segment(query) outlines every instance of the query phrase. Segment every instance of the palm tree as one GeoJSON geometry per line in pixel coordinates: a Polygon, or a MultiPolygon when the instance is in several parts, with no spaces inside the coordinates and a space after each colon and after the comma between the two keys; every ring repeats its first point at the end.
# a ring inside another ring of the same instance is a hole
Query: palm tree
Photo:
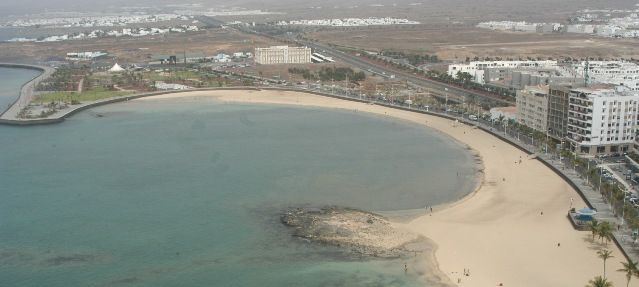
{"type": "Polygon", "coordinates": [[[603,261],[603,277],[605,280],[606,276],[606,260],[613,257],[612,255],[612,251],[605,249],[601,250],[600,249],[597,253],[599,258],[601,258],[603,261]]]}
{"type": "Polygon", "coordinates": [[[631,260],[627,261],[629,262],[620,262],[623,266],[623,268],[617,270],[617,271],[622,272],[624,272],[627,280],[627,286],[629,286],[630,281],[633,276],[639,278],[639,274],[638,263],[631,260]]]}
{"type": "Polygon", "coordinates": [[[608,281],[607,279],[603,278],[600,276],[596,276],[595,278],[589,281],[588,285],[585,286],[588,287],[613,287],[613,286],[612,282],[608,281]]]}
{"type": "Polygon", "coordinates": [[[598,234],[599,238],[603,241],[605,240],[607,246],[608,243],[611,239],[613,234],[613,230],[612,226],[609,222],[605,221],[600,224],[599,223],[598,234]]]}
{"type": "Polygon", "coordinates": [[[598,234],[599,228],[599,223],[596,219],[592,219],[594,220],[590,221],[589,226],[590,230],[591,230],[592,236],[593,242],[595,238],[598,234]]]}

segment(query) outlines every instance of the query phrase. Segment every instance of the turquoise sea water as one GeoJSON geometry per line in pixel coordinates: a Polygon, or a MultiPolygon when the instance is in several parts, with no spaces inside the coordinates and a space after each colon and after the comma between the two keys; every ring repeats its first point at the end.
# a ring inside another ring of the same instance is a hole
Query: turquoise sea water
{"type": "Polygon", "coordinates": [[[36,70],[26,69],[20,69],[6,68],[0,67],[0,114],[4,111],[18,98],[20,90],[23,84],[40,74],[40,72],[36,70]]]}
{"type": "Polygon", "coordinates": [[[58,125],[26,127],[0,126],[0,286],[413,286],[423,285],[415,270],[404,275],[403,260],[360,260],[348,257],[335,248],[318,246],[290,237],[288,230],[279,224],[279,212],[290,206],[342,205],[376,211],[414,209],[458,199],[470,191],[475,168],[472,156],[447,138],[426,128],[392,119],[349,111],[269,105],[227,104],[211,101],[151,101],[125,103],[102,107],[81,113],[58,125]]]}

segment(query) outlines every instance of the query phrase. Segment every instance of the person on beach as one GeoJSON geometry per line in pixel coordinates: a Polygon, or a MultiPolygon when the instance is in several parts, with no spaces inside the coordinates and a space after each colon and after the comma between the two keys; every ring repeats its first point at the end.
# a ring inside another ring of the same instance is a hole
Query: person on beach
{"type": "Polygon", "coordinates": [[[408,268],[407,267],[407,263],[404,264],[404,269],[406,275],[408,268]]]}

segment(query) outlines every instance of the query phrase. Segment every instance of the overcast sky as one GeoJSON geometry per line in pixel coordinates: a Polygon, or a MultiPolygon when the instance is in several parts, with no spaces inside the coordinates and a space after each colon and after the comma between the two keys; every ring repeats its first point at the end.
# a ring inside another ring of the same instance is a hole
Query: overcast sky
{"type": "Polygon", "coordinates": [[[39,13],[47,11],[58,11],[99,12],[108,9],[112,10],[124,6],[152,6],[161,7],[168,4],[204,3],[208,6],[238,6],[251,9],[271,9],[276,10],[288,8],[303,8],[314,6],[357,5],[378,4],[392,5],[393,3],[404,4],[419,2],[427,6],[431,4],[433,8],[443,5],[450,6],[453,13],[455,8],[467,8],[471,6],[478,6],[507,7],[511,9],[537,7],[541,6],[550,7],[561,1],[562,6],[573,5],[575,10],[582,9],[587,7],[598,8],[634,8],[639,0],[390,0],[318,0],[314,1],[294,0],[197,0],[193,1],[175,0],[0,0],[0,15],[22,15],[32,13],[39,13]]]}

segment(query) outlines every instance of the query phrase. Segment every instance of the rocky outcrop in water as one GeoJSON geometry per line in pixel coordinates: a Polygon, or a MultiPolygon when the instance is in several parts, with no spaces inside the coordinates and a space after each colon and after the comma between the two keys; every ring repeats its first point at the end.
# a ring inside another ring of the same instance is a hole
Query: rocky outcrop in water
{"type": "Polygon", "coordinates": [[[418,235],[402,229],[395,226],[384,217],[376,214],[355,209],[335,207],[326,207],[322,208],[294,208],[287,211],[281,216],[281,222],[293,229],[293,235],[314,242],[345,248],[352,253],[367,256],[390,258],[399,257],[416,252],[414,243],[418,243],[421,239],[418,235]]]}

